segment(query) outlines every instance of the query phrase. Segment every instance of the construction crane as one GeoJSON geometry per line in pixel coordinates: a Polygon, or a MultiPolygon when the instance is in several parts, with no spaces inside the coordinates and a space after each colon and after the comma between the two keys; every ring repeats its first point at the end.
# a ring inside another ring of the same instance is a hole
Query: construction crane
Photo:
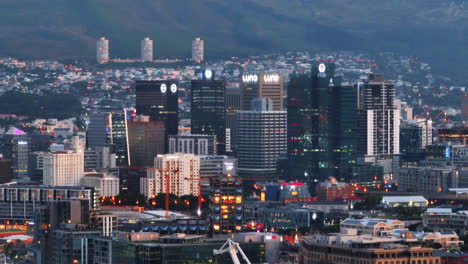
{"type": "Polygon", "coordinates": [[[229,253],[234,264],[239,264],[241,263],[237,255],[239,252],[247,264],[251,264],[251,263],[239,245],[239,243],[235,242],[230,239],[228,239],[219,250],[213,250],[213,254],[216,255],[220,255],[229,252],[229,253]]]}

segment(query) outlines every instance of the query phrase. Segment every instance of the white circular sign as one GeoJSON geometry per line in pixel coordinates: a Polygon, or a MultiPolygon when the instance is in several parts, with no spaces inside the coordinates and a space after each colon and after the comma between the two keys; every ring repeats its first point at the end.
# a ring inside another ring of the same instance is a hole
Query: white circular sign
{"type": "Polygon", "coordinates": [[[162,93],[166,93],[167,89],[167,88],[166,84],[163,83],[162,85],[161,83],[160,90],[162,93]]]}
{"type": "Polygon", "coordinates": [[[326,69],[326,68],[325,64],[321,63],[320,65],[319,63],[318,69],[320,73],[324,73],[326,69]]]}
{"type": "Polygon", "coordinates": [[[177,85],[176,84],[172,84],[170,87],[170,89],[172,93],[176,93],[177,91],[177,85]]]}
{"type": "Polygon", "coordinates": [[[207,79],[211,79],[213,75],[212,70],[208,69],[206,69],[205,72],[205,78],[207,79]]]}

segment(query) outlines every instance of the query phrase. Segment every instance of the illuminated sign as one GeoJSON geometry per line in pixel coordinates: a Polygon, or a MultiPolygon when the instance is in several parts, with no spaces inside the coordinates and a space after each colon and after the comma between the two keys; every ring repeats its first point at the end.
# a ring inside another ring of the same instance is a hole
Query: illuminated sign
{"type": "Polygon", "coordinates": [[[160,90],[162,93],[166,93],[167,89],[167,88],[166,84],[163,83],[162,85],[161,83],[160,90]]]}
{"type": "Polygon", "coordinates": [[[234,167],[234,163],[232,162],[225,162],[224,165],[226,173],[229,172],[233,171],[234,167]]]}
{"type": "Polygon", "coordinates": [[[324,73],[326,69],[326,68],[325,64],[321,63],[322,64],[319,64],[318,68],[320,73],[324,73]]]}
{"type": "Polygon", "coordinates": [[[172,93],[176,93],[177,91],[177,85],[176,84],[172,84],[170,87],[170,89],[172,93]]]}
{"type": "Polygon", "coordinates": [[[280,78],[278,74],[267,74],[263,75],[264,82],[269,83],[275,83],[279,82],[280,78]]]}
{"type": "Polygon", "coordinates": [[[208,69],[206,69],[204,74],[206,79],[211,79],[213,77],[213,73],[212,70],[208,69]]]}
{"type": "Polygon", "coordinates": [[[18,141],[18,145],[27,145],[28,144],[27,141],[18,141]]]}
{"type": "Polygon", "coordinates": [[[255,75],[251,74],[249,75],[243,75],[242,77],[242,81],[245,83],[257,83],[258,81],[258,75],[255,75]]]}

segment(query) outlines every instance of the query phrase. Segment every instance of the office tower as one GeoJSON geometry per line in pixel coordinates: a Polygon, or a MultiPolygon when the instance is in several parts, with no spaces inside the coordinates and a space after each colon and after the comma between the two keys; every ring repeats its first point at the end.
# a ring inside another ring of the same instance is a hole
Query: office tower
{"type": "Polygon", "coordinates": [[[110,174],[104,173],[91,172],[89,173],[85,173],[84,177],[82,177],[81,182],[81,186],[92,187],[99,191],[100,195],[108,197],[118,195],[120,190],[119,187],[119,178],[115,177],[110,174]]]}
{"type": "Polygon", "coordinates": [[[389,176],[396,175],[399,164],[398,154],[400,153],[400,112],[395,106],[395,89],[393,83],[384,80],[383,74],[371,74],[368,80],[358,84],[359,93],[360,111],[359,125],[360,129],[359,137],[359,151],[365,155],[365,161],[384,166],[384,173],[389,176]]]}
{"type": "Polygon", "coordinates": [[[86,145],[88,148],[103,147],[111,146],[112,142],[112,114],[105,112],[101,112],[99,113],[93,113],[89,115],[89,123],[87,127],[86,134],[86,141],[87,141],[86,145]]]}
{"type": "Polygon", "coordinates": [[[129,165],[133,167],[150,166],[154,165],[154,158],[159,154],[164,153],[165,139],[165,129],[163,121],[150,121],[149,116],[137,116],[127,122],[128,132],[129,156],[130,163],[129,165]]]}
{"type": "Polygon", "coordinates": [[[350,85],[342,84],[341,76],[336,76],[334,72],[335,65],[329,61],[313,66],[311,73],[292,73],[288,89],[288,175],[290,179],[308,182],[311,188],[314,183],[325,180],[332,176],[342,181],[348,180],[348,167],[356,161],[357,137],[357,93],[355,88],[350,85]]]}
{"type": "Polygon", "coordinates": [[[237,147],[238,169],[239,176],[254,176],[270,178],[276,178],[277,164],[279,158],[286,155],[287,151],[287,115],[286,111],[273,111],[274,102],[270,99],[252,99],[252,110],[248,111],[239,111],[237,119],[237,132],[238,138],[237,147]]]}
{"type": "Polygon", "coordinates": [[[432,120],[423,119],[418,119],[407,120],[401,121],[400,130],[400,147],[402,153],[410,152],[419,149],[425,149],[429,145],[433,145],[432,120]]]}
{"type": "Polygon", "coordinates": [[[49,186],[79,186],[84,173],[84,157],[83,152],[78,152],[69,151],[65,152],[54,152],[45,154],[43,158],[43,179],[44,185],[49,186]]]}
{"type": "Polygon", "coordinates": [[[97,49],[96,58],[98,63],[103,64],[108,62],[109,60],[109,40],[104,37],[101,37],[97,42],[97,49]]]}
{"type": "Polygon", "coordinates": [[[199,134],[216,135],[217,145],[217,153],[220,155],[224,155],[225,151],[226,131],[226,121],[225,98],[226,83],[222,80],[216,80],[213,72],[209,69],[206,69],[201,75],[199,80],[192,80],[191,85],[192,98],[191,99],[191,134],[199,134]]]}
{"type": "Polygon", "coordinates": [[[191,134],[187,135],[177,135],[169,136],[169,154],[178,153],[182,153],[200,155],[216,155],[216,135],[200,135],[191,134]]]}
{"type": "Polygon", "coordinates": [[[211,184],[210,206],[212,211],[211,218],[213,226],[213,234],[226,234],[242,230],[243,219],[242,214],[243,214],[242,181],[237,177],[230,174],[225,175],[221,175],[216,179],[212,179],[211,184]]]}
{"type": "Polygon", "coordinates": [[[106,113],[106,112],[90,114],[88,127],[86,134],[87,148],[94,148],[110,147],[110,152],[115,154],[116,165],[123,166],[128,166],[128,155],[127,132],[127,120],[131,118],[133,110],[123,109],[123,111],[118,111],[111,113],[106,113]]]}
{"type": "Polygon", "coordinates": [[[122,109],[124,110],[112,114],[112,138],[111,153],[115,153],[115,162],[117,166],[129,166],[129,155],[128,157],[129,149],[127,132],[128,130],[127,125],[127,121],[131,119],[131,118],[135,113],[135,109],[122,109]]]}
{"type": "Polygon", "coordinates": [[[192,154],[175,153],[175,154],[158,155],[154,160],[154,168],[148,168],[147,173],[148,177],[140,179],[140,193],[141,193],[148,197],[162,193],[166,193],[168,187],[169,192],[178,196],[189,195],[198,196],[200,191],[199,185],[200,179],[200,158],[192,154]]]}
{"type": "Polygon", "coordinates": [[[204,156],[199,156],[200,160],[200,177],[205,180],[209,180],[210,178],[214,178],[224,174],[228,174],[237,175],[237,159],[231,157],[219,155],[202,155],[204,156]]]}
{"type": "Polygon", "coordinates": [[[201,38],[197,38],[192,41],[192,60],[199,63],[200,61],[201,63],[204,59],[204,40],[199,39],[201,38]]]}
{"type": "MultiPolygon", "coordinates": [[[[136,95],[136,111],[138,115],[145,115],[150,116],[150,121],[163,121],[166,135],[165,140],[167,145],[168,139],[168,135],[178,135],[178,129],[178,84],[174,81],[135,81],[136,95]]],[[[168,148],[166,144],[165,149],[166,152],[168,148]]]]}
{"type": "Polygon", "coordinates": [[[115,153],[110,153],[110,148],[108,147],[95,147],[95,148],[84,150],[84,166],[85,170],[93,169],[114,168],[116,167],[115,153]]]}
{"type": "Polygon", "coordinates": [[[235,85],[231,84],[232,85],[227,85],[226,90],[226,132],[226,152],[234,152],[236,147],[236,119],[237,113],[241,108],[241,90],[239,84],[235,85]]]}
{"type": "Polygon", "coordinates": [[[146,38],[141,41],[141,60],[150,62],[153,61],[153,40],[152,40],[148,37],[144,37],[146,38]]]}
{"type": "Polygon", "coordinates": [[[20,130],[11,126],[10,128],[0,139],[0,149],[4,159],[8,159],[12,161],[13,167],[13,178],[17,180],[29,180],[29,158],[31,146],[31,142],[30,137],[20,130]]]}
{"type": "Polygon", "coordinates": [[[241,102],[241,110],[250,110],[250,104],[252,99],[259,98],[265,98],[273,100],[273,111],[283,111],[283,77],[281,74],[273,73],[262,73],[260,74],[246,74],[242,75],[241,102]]]}

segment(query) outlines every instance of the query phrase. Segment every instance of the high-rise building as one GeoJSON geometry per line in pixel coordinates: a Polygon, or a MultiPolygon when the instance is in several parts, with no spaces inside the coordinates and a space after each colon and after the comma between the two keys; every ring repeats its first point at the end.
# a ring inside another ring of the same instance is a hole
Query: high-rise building
{"type": "Polygon", "coordinates": [[[116,165],[129,166],[128,154],[127,133],[127,120],[130,120],[134,110],[123,109],[123,111],[118,111],[110,113],[104,112],[91,114],[89,118],[89,122],[86,134],[87,148],[95,148],[110,147],[110,153],[115,153],[116,165]]]}
{"type": "Polygon", "coordinates": [[[384,173],[387,175],[397,174],[397,169],[399,165],[400,143],[400,112],[395,105],[395,89],[393,83],[384,80],[383,74],[371,74],[368,80],[358,83],[360,115],[359,122],[360,131],[359,136],[359,151],[365,155],[365,161],[384,166],[384,173]]]}
{"type": "Polygon", "coordinates": [[[432,130],[432,120],[422,119],[416,119],[414,120],[407,120],[401,121],[400,132],[400,145],[401,153],[413,152],[417,150],[425,149],[427,145],[432,145],[433,141],[432,130]]]}
{"type": "Polygon", "coordinates": [[[228,174],[237,175],[237,160],[231,157],[218,155],[205,155],[200,157],[200,177],[206,180],[212,179],[217,177],[221,175],[228,174]]]}
{"type": "Polygon", "coordinates": [[[200,62],[204,60],[204,40],[203,40],[199,38],[195,38],[192,42],[192,60],[196,62],[200,62]]]}
{"type": "MultiPolygon", "coordinates": [[[[165,142],[168,143],[168,135],[178,135],[178,84],[174,81],[135,81],[136,95],[136,111],[138,115],[145,115],[150,116],[150,121],[163,121],[166,135],[165,142]]],[[[167,151],[168,144],[164,149],[167,151]]]]}
{"type": "Polygon", "coordinates": [[[234,85],[230,84],[232,85],[227,85],[226,90],[226,132],[226,152],[234,152],[236,147],[236,123],[237,113],[241,108],[241,90],[239,85],[234,85]]]}
{"type": "Polygon", "coordinates": [[[280,157],[285,156],[287,152],[287,115],[286,111],[273,111],[273,103],[271,99],[262,99],[252,99],[252,110],[248,111],[239,111],[237,119],[237,146],[238,170],[239,176],[257,176],[271,178],[276,178],[277,164],[280,157]]]}
{"type": "Polygon", "coordinates": [[[192,94],[191,101],[191,134],[199,134],[216,135],[217,154],[224,155],[226,148],[226,119],[225,98],[226,82],[223,80],[216,80],[213,72],[209,69],[206,69],[201,75],[199,80],[192,80],[191,85],[191,90],[192,94]]]}
{"type": "Polygon", "coordinates": [[[49,186],[79,186],[82,178],[84,174],[84,153],[82,152],[66,151],[68,152],[59,152],[47,153],[43,158],[43,179],[44,185],[49,186]]]}
{"type": "Polygon", "coordinates": [[[242,214],[243,214],[242,181],[237,177],[230,174],[225,175],[221,175],[216,179],[212,179],[211,184],[212,192],[210,196],[210,205],[212,213],[213,234],[226,234],[242,230],[243,219],[242,214]]]}
{"type": "Polygon", "coordinates": [[[104,37],[100,37],[102,38],[98,39],[97,44],[96,58],[98,63],[103,64],[108,62],[109,60],[109,40],[104,37]]]}
{"type": "Polygon", "coordinates": [[[0,184],[2,184],[10,182],[12,178],[13,173],[12,164],[11,160],[5,159],[0,159],[0,184]]]}
{"type": "Polygon", "coordinates": [[[334,73],[334,63],[326,62],[313,66],[311,73],[292,73],[288,89],[288,175],[290,179],[308,182],[310,187],[316,182],[325,180],[332,176],[342,181],[348,179],[348,167],[356,161],[357,143],[357,92],[353,85],[342,84],[342,78],[334,73]]]}
{"type": "Polygon", "coordinates": [[[145,37],[141,42],[141,60],[144,61],[153,61],[153,39],[152,41],[149,37],[145,37]]]}
{"type": "Polygon", "coordinates": [[[31,146],[31,142],[30,137],[20,130],[11,126],[10,128],[0,139],[0,149],[4,159],[8,159],[12,161],[13,169],[13,178],[19,180],[29,180],[29,158],[31,146]]]}
{"type": "Polygon", "coordinates": [[[200,159],[197,155],[177,153],[175,154],[158,155],[154,160],[154,168],[148,168],[147,173],[148,177],[140,179],[140,192],[146,196],[149,197],[162,193],[166,193],[168,187],[169,192],[178,196],[189,195],[198,196],[200,191],[199,185],[200,177],[200,159]]]}
{"type": "Polygon", "coordinates": [[[265,98],[273,100],[273,111],[283,111],[283,77],[281,74],[273,73],[263,73],[261,74],[246,74],[242,75],[241,102],[241,110],[250,110],[251,100],[257,98],[265,98]]]}
{"type": "Polygon", "coordinates": [[[187,135],[175,135],[169,136],[169,154],[178,153],[182,153],[200,155],[216,155],[216,135],[202,135],[191,134],[187,135]]]}
{"type": "Polygon", "coordinates": [[[138,167],[145,166],[152,166],[154,163],[154,158],[159,154],[164,154],[165,138],[165,129],[163,121],[150,121],[149,116],[137,116],[127,122],[129,151],[130,166],[138,167]]]}
{"type": "Polygon", "coordinates": [[[85,174],[81,181],[81,186],[89,187],[93,187],[99,191],[100,195],[108,197],[118,195],[120,190],[119,189],[119,178],[113,176],[109,174],[103,173],[91,172],[85,174]]]}

